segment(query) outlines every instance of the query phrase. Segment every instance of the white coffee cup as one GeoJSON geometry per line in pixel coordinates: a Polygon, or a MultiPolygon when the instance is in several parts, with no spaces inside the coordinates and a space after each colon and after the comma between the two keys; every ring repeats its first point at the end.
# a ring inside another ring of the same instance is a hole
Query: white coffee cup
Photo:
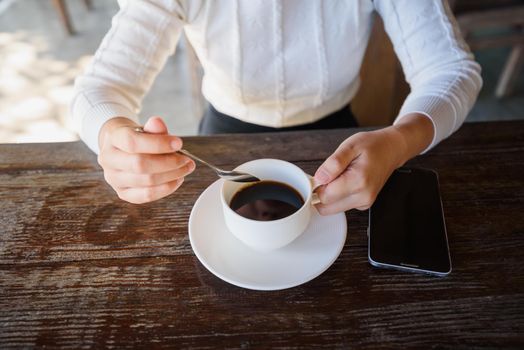
{"type": "Polygon", "coordinates": [[[238,166],[235,170],[243,171],[253,175],[262,180],[271,180],[286,184],[298,191],[304,201],[303,205],[295,212],[287,217],[270,221],[258,221],[241,216],[230,207],[230,203],[234,195],[247,185],[230,181],[224,181],[221,190],[221,201],[226,225],[236,238],[255,250],[265,252],[283,247],[290,243],[302,234],[308,226],[312,211],[318,200],[314,192],[315,188],[313,178],[294,164],[282,160],[272,159],[257,159],[238,166]]]}

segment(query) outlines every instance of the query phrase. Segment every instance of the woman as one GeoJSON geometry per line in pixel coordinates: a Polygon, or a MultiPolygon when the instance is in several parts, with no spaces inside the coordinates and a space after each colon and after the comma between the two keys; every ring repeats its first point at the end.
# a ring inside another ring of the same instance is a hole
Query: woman
{"type": "Polygon", "coordinates": [[[203,94],[213,107],[206,114],[200,126],[201,133],[260,131],[354,126],[354,120],[343,111],[358,90],[358,74],[369,36],[374,10],[381,16],[412,89],[393,125],[379,130],[355,134],[344,141],[316,171],[315,179],[321,185],[319,212],[325,215],[352,209],[368,209],[392,171],[414,156],[431,148],[459,128],[473,104],[481,86],[480,69],[462,39],[446,2],[438,0],[378,0],[326,1],[274,0],[270,1],[155,0],[120,1],[121,8],[87,71],[77,79],[75,96],[72,102],[72,114],[83,140],[97,153],[107,181],[122,199],[134,203],[143,203],[164,197],[174,192],[196,166],[191,160],[174,152],[182,146],[181,138],[169,134],[161,118],[150,118],[144,127],[147,133],[134,132],[141,100],[169,55],[173,53],[183,29],[204,67],[203,94]]]}

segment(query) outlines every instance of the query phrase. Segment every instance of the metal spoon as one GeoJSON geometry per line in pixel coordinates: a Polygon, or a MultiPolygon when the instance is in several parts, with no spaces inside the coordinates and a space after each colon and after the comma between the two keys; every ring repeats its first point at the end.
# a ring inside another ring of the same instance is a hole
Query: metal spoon
{"type": "MultiPolygon", "coordinates": [[[[196,161],[197,161],[207,166],[213,170],[219,177],[229,181],[240,182],[253,182],[260,181],[260,179],[250,174],[242,172],[236,171],[229,171],[221,169],[211,164],[183,149],[181,149],[176,152],[184,155],[189,157],[196,161]]],[[[134,131],[142,133],[146,133],[145,132],[142,127],[135,127],[134,131]]]]}

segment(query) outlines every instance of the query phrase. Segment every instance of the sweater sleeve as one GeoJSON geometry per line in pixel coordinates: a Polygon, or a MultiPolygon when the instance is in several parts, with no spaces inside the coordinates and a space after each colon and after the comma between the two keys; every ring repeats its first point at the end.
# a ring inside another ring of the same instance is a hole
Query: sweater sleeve
{"type": "Polygon", "coordinates": [[[394,123],[411,113],[420,113],[426,116],[434,123],[434,138],[425,152],[450,135],[460,127],[474,103],[482,85],[480,69],[460,34],[455,20],[445,0],[422,0],[418,1],[404,0],[374,0],[375,8],[383,19],[386,31],[392,41],[394,48],[403,68],[406,78],[411,88],[411,92],[406,99],[394,123]]]}
{"type": "Polygon", "coordinates": [[[107,120],[119,116],[127,117],[138,122],[138,114],[144,94],[149,90],[156,76],[165,64],[168,56],[174,52],[186,19],[184,6],[178,1],[158,0],[119,0],[120,9],[113,19],[111,28],[103,40],[87,70],[75,80],[74,95],[70,105],[70,114],[74,125],[81,138],[94,153],[99,153],[98,136],[101,127],[107,120]]]}

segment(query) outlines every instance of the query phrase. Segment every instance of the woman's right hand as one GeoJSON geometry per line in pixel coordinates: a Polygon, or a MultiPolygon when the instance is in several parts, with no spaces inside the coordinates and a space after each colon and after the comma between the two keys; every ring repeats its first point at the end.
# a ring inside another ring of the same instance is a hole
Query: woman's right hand
{"type": "Polygon", "coordinates": [[[182,148],[182,140],[177,136],[169,135],[166,125],[160,117],[151,117],[144,126],[145,134],[133,130],[140,125],[127,118],[117,117],[106,122],[101,129],[99,136],[100,153],[98,157],[98,162],[104,170],[104,177],[121,199],[132,203],[139,204],[154,201],[169,195],[177,190],[183,182],[185,177],[195,169],[194,160],[175,152],[182,148]]]}

